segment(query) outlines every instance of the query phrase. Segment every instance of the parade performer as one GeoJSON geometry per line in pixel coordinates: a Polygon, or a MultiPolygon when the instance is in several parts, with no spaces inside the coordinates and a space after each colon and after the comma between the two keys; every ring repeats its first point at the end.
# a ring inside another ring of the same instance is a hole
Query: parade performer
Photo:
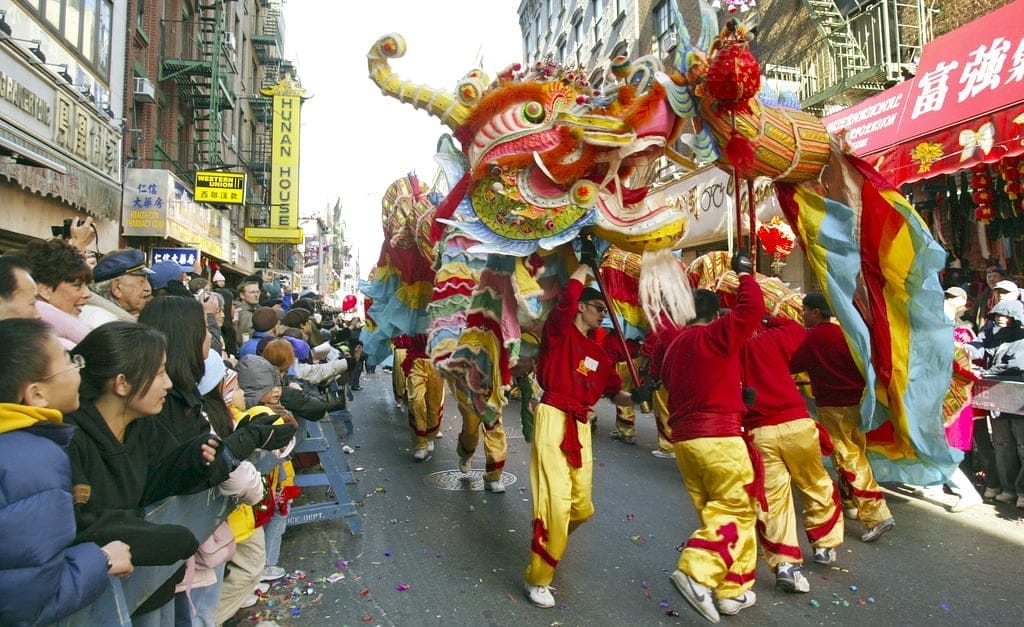
{"type": "Polygon", "coordinates": [[[411,432],[413,449],[413,460],[417,462],[424,461],[434,450],[434,440],[437,436],[441,422],[445,393],[443,380],[434,368],[426,351],[426,336],[421,334],[399,336],[395,341],[396,353],[398,348],[404,348],[406,352],[403,361],[394,365],[394,369],[401,368],[405,378],[408,417],[411,432]]]}
{"type": "Polygon", "coordinates": [[[593,404],[605,395],[617,405],[632,404],[631,396],[621,391],[621,381],[611,360],[599,344],[586,336],[600,326],[606,312],[606,306],[600,292],[582,284],[594,263],[594,256],[585,254],[583,261],[573,272],[557,307],[550,314],[545,324],[537,365],[538,381],[545,392],[536,411],[530,459],[530,477],[533,500],[533,530],[530,561],[524,575],[526,593],[530,601],[540,608],[551,608],[555,603],[549,587],[556,567],[567,545],[569,534],[593,515],[592,490],[593,461],[591,431],[578,424],[586,425],[590,419],[593,404]]]}
{"type": "Polygon", "coordinates": [[[813,558],[816,563],[829,564],[837,559],[836,549],[843,541],[844,527],[838,493],[821,460],[823,454],[831,453],[831,445],[825,433],[823,448],[817,425],[810,417],[803,397],[788,373],[789,360],[807,333],[798,322],[786,318],[767,316],[741,353],[744,385],[754,390],[753,402],[744,416],[744,428],[761,454],[765,473],[765,490],[768,509],[758,513],[758,533],[764,556],[776,577],[776,585],[787,592],[808,592],[811,586],[801,571],[803,556],[798,542],[796,516],[791,487],[794,483],[801,494],[805,530],[814,550],[813,558]]]}
{"type": "Polygon", "coordinates": [[[728,313],[720,315],[718,295],[706,289],[695,293],[696,318],[685,328],[660,329],[657,333],[675,335],[661,340],[664,354],[651,356],[662,364],[659,369],[668,392],[671,433],[678,468],[694,505],[701,517],[702,527],[691,535],[679,557],[677,569],[670,576],[671,581],[692,606],[711,622],[719,623],[719,612],[733,615],[757,602],[753,587],[756,568],[755,510],[754,497],[759,491],[750,452],[742,436],[742,418],[745,408],[740,381],[741,371],[740,352],[765,314],[763,295],[752,274],[753,266],[748,257],[735,255],[731,265],[740,278],[737,305],[728,313]],[[684,368],[685,363],[700,365],[696,368],[684,368]]]}
{"type": "Polygon", "coordinates": [[[894,527],[895,523],[880,487],[876,481],[866,453],[866,436],[860,428],[861,417],[860,406],[865,389],[865,381],[854,361],[841,328],[831,322],[832,310],[822,292],[811,292],[804,296],[802,313],[804,324],[808,329],[807,336],[792,357],[789,367],[791,373],[807,372],[817,407],[818,418],[828,431],[834,446],[833,460],[841,478],[849,483],[852,489],[851,502],[843,504],[844,508],[857,507],[857,516],[867,529],[860,539],[865,542],[873,541],[894,527]]]}

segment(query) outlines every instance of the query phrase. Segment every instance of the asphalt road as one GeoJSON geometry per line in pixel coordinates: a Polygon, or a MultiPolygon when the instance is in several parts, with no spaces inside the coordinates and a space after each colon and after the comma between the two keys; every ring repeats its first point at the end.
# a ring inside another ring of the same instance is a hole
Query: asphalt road
{"type": "MultiPolygon", "coordinates": [[[[557,607],[543,611],[526,601],[521,584],[530,542],[529,446],[522,437],[515,404],[504,415],[509,444],[504,495],[483,491],[479,471],[469,480],[459,473],[455,445],[461,424],[453,399],[449,398],[434,455],[423,463],[412,462],[406,415],[392,399],[389,373],[379,370],[363,377],[363,388],[351,405],[356,430],[346,441],[356,452],[345,456],[359,483],[350,489],[362,518],[363,534],[353,536],[342,518],[289,528],[285,535],[280,565],[292,573],[255,606],[237,614],[244,625],[266,620],[295,625],[674,625],[707,624],[676,591],[666,576],[676,567],[677,549],[699,521],[673,462],[651,456],[657,440],[651,415],[638,415],[638,445],[628,446],[607,437],[614,425],[614,407],[602,400],[595,444],[595,516],[572,536],[553,583],[557,607]]],[[[761,560],[755,589],[759,602],[735,617],[723,617],[722,624],[793,625],[924,625],[1020,625],[1024,618],[1024,509],[986,504],[956,515],[893,487],[887,497],[898,526],[873,544],[860,543],[861,525],[850,521],[838,564],[826,568],[812,563],[805,543],[810,594],[789,594],[774,590],[774,578],[761,560]]],[[[476,469],[484,467],[482,445],[473,461],[476,469]]],[[[316,487],[303,498],[319,498],[316,487]]]]}

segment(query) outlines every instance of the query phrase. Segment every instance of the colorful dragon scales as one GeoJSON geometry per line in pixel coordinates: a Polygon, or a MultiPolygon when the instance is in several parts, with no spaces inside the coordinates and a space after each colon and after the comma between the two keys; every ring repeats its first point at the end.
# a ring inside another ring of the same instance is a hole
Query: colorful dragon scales
{"type": "MultiPolygon", "coordinates": [[[[664,314],[681,323],[693,316],[690,283],[672,250],[686,246],[687,215],[678,206],[650,202],[647,186],[659,157],[676,155],[668,147],[683,137],[697,162],[715,165],[742,178],[772,178],[784,213],[800,240],[812,269],[835,310],[869,385],[862,406],[862,427],[868,431],[890,421],[892,436],[875,452],[880,479],[905,478],[930,483],[951,472],[958,462],[945,444],[939,416],[952,365],[951,327],[942,320],[942,292],[937,278],[945,256],[909,203],[871,168],[843,151],[841,139],[829,136],[820,121],[806,113],[767,104],[756,94],[761,82],[742,29],[731,23],[713,40],[718,18],[701,0],[702,32],[695,47],[677,10],[674,21],[681,44],[667,73],[658,58],[616,59],[609,68],[608,87],[599,92],[587,83],[589,72],[543,60],[527,70],[510,65],[492,81],[479,69],[467,73],[451,91],[414,84],[395,75],[388,62],[405,55],[405,41],[396,33],[381,37],[367,53],[370,78],[388,95],[434,115],[452,130],[461,169],[450,182],[450,192],[437,206],[430,242],[439,243],[446,227],[459,234],[447,237],[443,257],[465,262],[476,254],[473,272],[484,266],[500,269],[509,286],[515,278],[559,275],[576,262],[568,243],[584,232],[625,253],[641,254],[638,293],[648,321],[664,314]]],[[[502,335],[520,323],[535,324],[544,314],[525,292],[517,305],[491,297],[491,311],[477,326],[493,336],[485,343],[480,334],[467,343],[444,331],[445,355],[489,353],[473,381],[505,372],[515,358],[492,353],[507,350],[519,339],[502,335]]],[[[468,278],[496,294],[503,290],[477,276],[468,278]]],[[[474,391],[497,403],[500,398],[492,388],[474,391]]],[[[436,308],[451,319],[452,306],[436,308]]]]}

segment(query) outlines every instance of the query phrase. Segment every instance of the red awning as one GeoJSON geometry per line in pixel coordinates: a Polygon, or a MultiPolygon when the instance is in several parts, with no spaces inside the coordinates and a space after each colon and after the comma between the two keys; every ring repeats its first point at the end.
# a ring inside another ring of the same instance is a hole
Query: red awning
{"type": "Polygon", "coordinates": [[[898,185],[964,169],[980,162],[996,162],[1005,157],[1024,153],[1024,37],[1020,29],[1024,21],[1024,0],[1018,0],[926,44],[914,78],[824,119],[826,125],[832,133],[845,132],[853,151],[875,165],[883,175],[898,185]]]}

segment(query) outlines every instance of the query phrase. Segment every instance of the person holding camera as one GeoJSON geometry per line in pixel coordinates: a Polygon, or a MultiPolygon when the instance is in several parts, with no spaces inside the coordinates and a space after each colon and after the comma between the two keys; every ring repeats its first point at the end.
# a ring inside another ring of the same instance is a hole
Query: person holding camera
{"type": "MultiPolygon", "coordinates": [[[[742,388],[740,353],[766,314],[763,295],[754,277],[750,258],[737,253],[730,264],[739,277],[738,302],[728,313],[721,313],[718,294],[701,288],[694,293],[696,317],[683,328],[671,327],[674,339],[658,343],[665,348],[653,357],[668,393],[670,436],[680,474],[703,525],[691,535],[670,578],[677,589],[698,612],[713,623],[719,622],[719,613],[733,615],[755,603],[753,588],[757,561],[755,496],[758,492],[755,467],[742,432],[742,418],[747,409],[742,388]]],[[[763,482],[760,497],[763,504],[763,482]]]]}

